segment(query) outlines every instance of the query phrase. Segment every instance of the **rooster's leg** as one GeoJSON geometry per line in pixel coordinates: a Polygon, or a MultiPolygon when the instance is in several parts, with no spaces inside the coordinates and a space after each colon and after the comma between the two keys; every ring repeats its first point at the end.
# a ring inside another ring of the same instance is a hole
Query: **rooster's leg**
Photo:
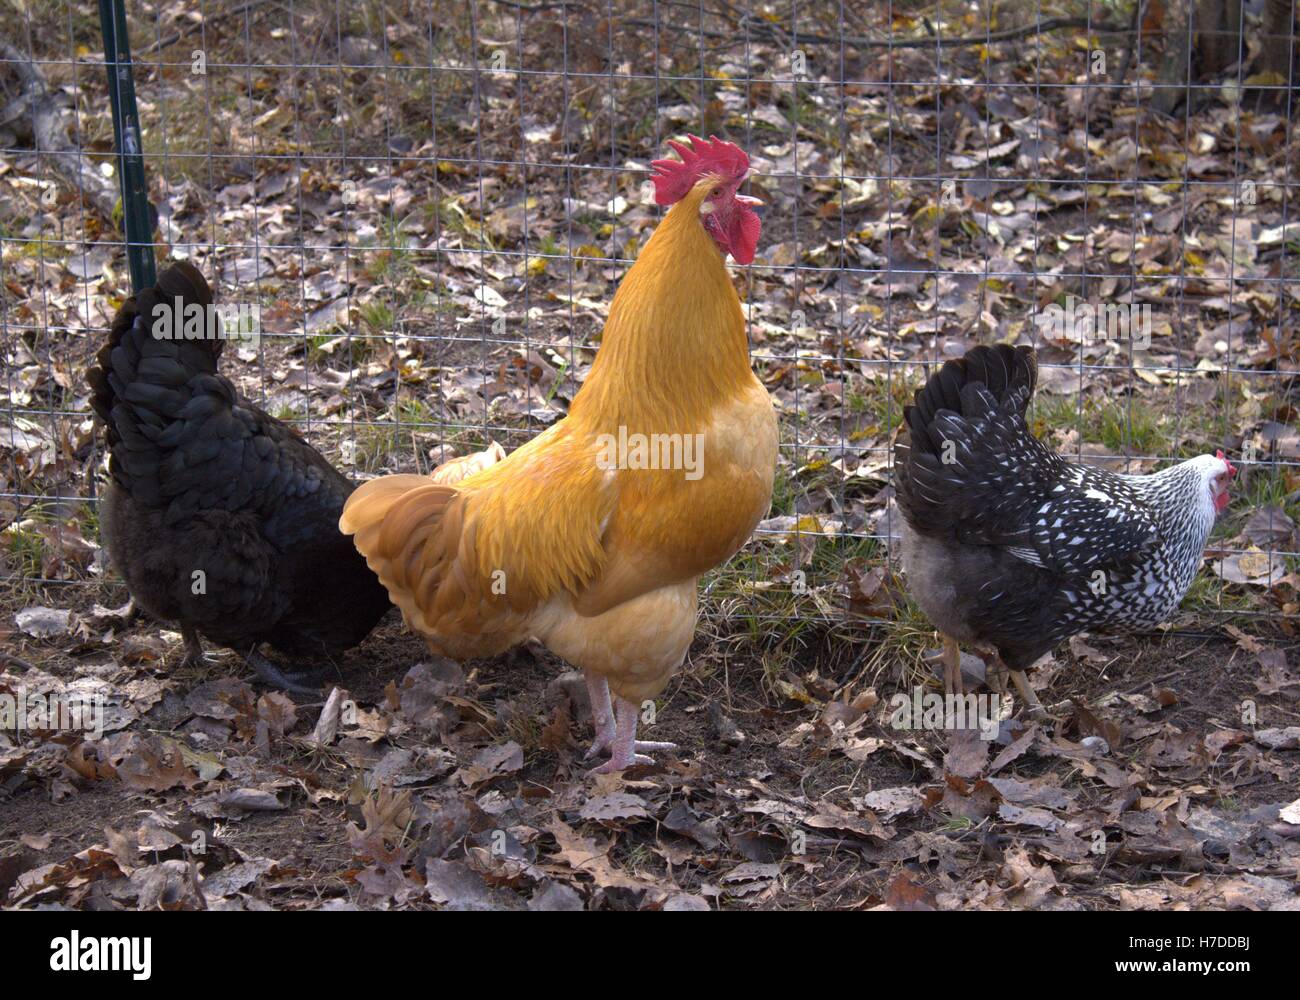
{"type": "Polygon", "coordinates": [[[584,675],[592,712],[595,735],[592,744],[583,759],[589,759],[612,745],[616,732],[615,718],[607,679],[603,675],[587,670],[584,675]]]}
{"type": "Polygon", "coordinates": [[[1012,670],[1010,675],[1025,705],[1026,715],[1033,719],[1041,721],[1049,718],[1048,714],[1040,702],[1029,681],[1025,672],[1012,670]]]}
{"type": "Polygon", "coordinates": [[[944,694],[957,695],[963,694],[963,684],[961,670],[961,652],[957,641],[943,634],[943,645],[942,660],[944,667],[944,694]]]}
{"type": "Polygon", "coordinates": [[[320,682],[313,683],[314,673],[306,672],[290,674],[283,671],[274,663],[254,648],[246,656],[246,661],[260,679],[272,687],[306,695],[320,695],[320,682]]]}
{"type": "Polygon", "coordinates": [[[609,773],[621,771],[635,764],[653,764],[655,760],[641,752],[676,750],[676,743],[636,741],[639,709],[636,704],[618,696],[614,700],[615,735],[610,748],[611,756],[609,761],[594,769],[592,773],[609,773]]]}

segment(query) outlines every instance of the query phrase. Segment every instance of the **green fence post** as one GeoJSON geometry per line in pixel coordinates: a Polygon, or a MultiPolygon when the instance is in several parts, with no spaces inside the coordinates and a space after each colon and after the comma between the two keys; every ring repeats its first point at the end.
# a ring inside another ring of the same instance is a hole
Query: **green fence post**
{"type": "Polygon", "coordinates": [[[99,0],[107,77],[112,109],[115,144],[122,200],[123,227],[126,239],[129,268],[133,292],[137,293],[157,283],[153,244],[153,224],[145,178],[143,153],[134,85],[124,0],[99,0]]]}

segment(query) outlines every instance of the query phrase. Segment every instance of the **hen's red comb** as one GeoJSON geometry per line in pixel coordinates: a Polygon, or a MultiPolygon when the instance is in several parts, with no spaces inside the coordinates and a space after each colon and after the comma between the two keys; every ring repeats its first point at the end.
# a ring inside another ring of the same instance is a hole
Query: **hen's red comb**
{"type": "Polygon", "coordinates": [[[702,176],[712,173],[735,180],[743,179],[749,168],[749,158],[737,145],[711,136],[707,141],[691,133],[689,137],[691,146],[670,140],[669,144],[682,160],[660,159],[652,161],[656,203],[660,205],[673,205],[687,194],[702,176]]]}
{"type": "Polygon", "coordinates": [[[1237,470],[1227,458],[1222,450],[1218,450],[1216,453],[1216,458],[1224,461],[1227,467],[1228,473],[1230,478],[1236,478],[1237,470]]]}

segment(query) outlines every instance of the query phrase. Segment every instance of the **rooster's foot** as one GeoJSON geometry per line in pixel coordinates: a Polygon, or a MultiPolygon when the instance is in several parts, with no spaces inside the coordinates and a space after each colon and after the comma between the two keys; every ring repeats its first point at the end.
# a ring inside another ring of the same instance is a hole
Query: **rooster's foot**
{"type": "Polygon", "coordinates": [[[655,764],[654,759],[646,754],[656,752],[677,750],[677,743],[634,740],[632,759],[623,765],[610,767],[614,760],[613,739],[604,740],[599,734],[583,756],[583,760],[590,760],[603,751],[609,750],[612,756],[610,761],[594,769],[594,773],[605,773],[622,769],[634,763],[643,764],[655,764]]]}
{"type": "Polygon", "coordinates": [[[319,671],[308,671],[289,673],[284,671],[268,658],[254,650],[247,654],[246,661],[260,679],[270,686],[297,694],[310,695],[320,695],[321,675],[319,671]]]}
{"type": "Polygon", "coordinates": [[[615,773],[626,769],[634,765],[653,765],[657,763],[654,757],[648,756],[644,751],[671,751],[677,749],[677,744],[669,742],[659,742],[635,741],[634,745],[635,751],[629,755],[622,754],[616,751],[612,753],[610,760],[590,770],[594,774],[615,773]]]}
{"type": "Polygon", "coordinates": [[[611,747],[616,737],[616,723],[607,679],[601,675],[587,670],[584,675],[592,712],[595,735],[591,746],[582,759],[588,760],[611,747]]]}
{"type": "Polygon", "coordinates": [[[611,755],[610,760],[593,769],[592,773],[603,774],[621,771],[636,764],[654,764],[655,760],[646,753],[651,752],[676,750],[678,745],[668,742],[637,741],[638,708],[634,703],[622,698],[616,698],[614,708],[615,732],[608,746],[611,755]]]}

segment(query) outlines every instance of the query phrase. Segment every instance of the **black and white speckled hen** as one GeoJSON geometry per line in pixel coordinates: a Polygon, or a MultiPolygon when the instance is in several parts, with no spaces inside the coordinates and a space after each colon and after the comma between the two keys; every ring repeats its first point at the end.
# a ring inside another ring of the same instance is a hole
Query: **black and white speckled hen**
{"type": "Polygon", "coordinates": [[[188,659],[203,658],[200,635],[243,654],[259,676],[273,685],[299,691],[310,688],[258,652],[263,643],[295,658],[327,656],[361,642],[390,606],[386,591],[336,524],[353,485],[289,427],[242,398],[229,380],[217,373],[223,339],[169,339],[153,336],[154,324],[166,311],[213,303],[210,289],[198,270],[183,260],[163,271],[156,286],[123,303],[88,378],[92,390],[91,405],[105,426],[111,474],[102,497],[101,531],[114,567],[121,573],[136,604],[158,619],[180,623],[188,659]]]}
{"type": "Polygon", "coordinates": [[[976,347],[933,373],[905,413],[908,433],[895,452],[898,501],[904,517],[903,564],[911,593],[944,637],[945,683],[949,692],[961,691],[959,642],[969,643],[990,656],[990,672],[1008,670],[1031,714],[1043,713],[1023,671],[1065,638],[1082,631],[1138,629],[1159,624],[1178,606],[1201,566],[1203,550],[1218,513],[1228,505],[1228,483],[1237,470],[1221,455],[1204,455],[1149,475],[1119,475],[1064,460],[1031,435],[1024,414],[1035,387],[1038,366],[1031,347],[976,347]]]}

